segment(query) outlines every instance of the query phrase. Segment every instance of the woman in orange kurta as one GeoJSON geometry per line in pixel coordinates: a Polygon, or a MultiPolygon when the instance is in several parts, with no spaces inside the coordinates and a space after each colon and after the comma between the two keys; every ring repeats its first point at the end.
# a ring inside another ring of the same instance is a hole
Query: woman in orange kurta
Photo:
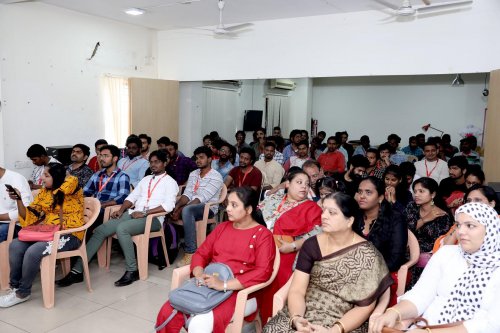
{"type": "MultiPolygon", "coordinates": [[[[16,194],[11,194],[11,198],[17,202],[21,227],[25,227],[34,224],[39,221],[44,224],[51,225],[61,225],[61,229],[75,228],[84,225],[83,212],[83,194],[82,189],[78,188],[78,179],[73,176],[66,176],[66,170],[64,166],[58,163],[51,163],[43,170],[42,179],[44,186],[29,206],[25,207],[22,201],[17,199],[16,194]],[[62,215],[63,221],[59,220],[62,215]]],[[[52,252],[52,242],[31,242],[14,239],[9,248],[10,276],[10,284],[12,291],[8,294],[0,298],[0,307],[9,307],[29,299],[33,281],[38,273],[42,258],[52,252]]],[[[80,246],[83,236],[83,231],[60,237],[58,251],[66,251],[75,249],[80,246]]]]}
{"type": "MultiPolygon", "coordinates": [[[[264,226],[257,222],[256,208],[258,200],[258,194],[249,187],[234,188],[229,194],[227,210],[229,221],[222,223],[215,228],[197,250],[193,256],[191,264],[191,274],[210,288],[221,291],[228,290],[234,290],[231,296],[208,313],[190,317],[188,329],[197,332],[206,332],[223,333],[232,318],[236,303],[237,291],[266,281],[271,277],[276,250],[271,232],[264,226]],[[230,267],[234,275],[234,279],[229,280],[225,283],[216,277],[203,274],[204,268],[212,262],[224,263],[230,267]]],[[[159,333],[178,333],[185,324],[183,313],[178,312],[159,333]]],[[[174,312],[172,307],[168,301],[161,309],[157,318],[157,326],[161,325],[174,312]]]]}

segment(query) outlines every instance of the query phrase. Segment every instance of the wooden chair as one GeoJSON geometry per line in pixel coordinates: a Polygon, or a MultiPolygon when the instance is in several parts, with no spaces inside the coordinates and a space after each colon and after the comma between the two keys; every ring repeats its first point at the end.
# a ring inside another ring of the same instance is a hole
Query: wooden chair
{"type": "Polygon", "coordinates": [[[80,231],[84,231],[83,239],[85,240],[86,231],[95,221],[99,215],[101,204],[96,198],[84,198],[84,219],[85,223],[83,226],[76,228],[61,230],[55,233],[53,241],[51,254],[43,258],[40,266],[43,301],[45,308],[53,308],[55,300],[54,288],[55,276],[55,269],[56,259],[62,259],[63,263],[62,267],[64,275],[69,274],[70,257],[79,256],[82,258],[85,278],[88,290],[92,292],[90,281],[90,279],[85,241],[83,241],[77,250],[58,252],[59,241],[61,236],[80,231]]]}
{"type": "MultiPolygon", "coordinates": [[[[280,261],[279,251],[276,247],[276,254],[272,274],[269,280],[263,283],[252,286],[239,291],[238,290],[236,304],[234,313],[230,323],[224,332],[229,333],[241,333],[244,322],[244,318],[253,312],[247,313],[245,310],[248,301],[254,297],[249,297],[253,293],[264,288],[273,282],[278,272],[280,261]]],[[[171,290],[178,288],[183,282],[190,278],[190,266],[186,265],[179,268],[174,269],[172,276],[171,290]]],[[[255,320],[258,333],[262,331],[260,316],[256,316],[255,320]]]]}
{"type": "Polygon", "coordinates": [[[8,234],[6,240],[0,243],[0,289],[5,290],[9,289],[10,275],[9,254],[9,246],[13,239],[15,228],[17,221],[12,219],[9,224],[8,234]]]}
{"type": "Polygon", "coordinates": [[[418,241],[413,233],[408,229],[408,244],[410,255],[409,261],[402,265],[398,271],[398,286],[396,294],[398,296],[404,295],[407,279],[407,274],[409,269],[418,262],[420,254],[420,249],[418,241]]]}
{"type": "MultiPolygon", "coordinates": [[[[132,240],[135,244],[137,249],[137,261],[140,279],[145,281],[148,277],[148,263],[149,243],[149,239],[152,238],[160,237],[166,261],[167,268],[170,265],[167,250],[163,226],[162,225],[159,231],[151,231],[152,222],[154,217],[164,216],[168,213],[164,212],[162,213],[152,214],[148,215],[146,219],[145,230],[143,234],[132,236],[132,240]]],[[[100,267],[105,267],[109,270],[111,258],[111,252],[112,238],[118,238],[114,235],[106,240],[98,251],[98,261],[100,267]]],[[[112,212],[119,210],[120,205],[116,205],[114,206],[106,207],[104,214],[104,218],[103,223],[106,223],[110,218],[112,212]]]]}
{"type": "MultiPolygon", "coordinates": [[[[218,205],[223,203],[226,198],[228,192],[227,188],[223,183],[219,199],[218,201],[205,204],[203,216],[201,220],[196,221],[196,226],[197,248],[203,243],[206,238],[208,224],[217,223],[215,217],[209,218],[210,207],[218,205]]],[[[174,224],[182,226],[183,224],[182,219],[177,221],[172,221],[174,224]]]]}

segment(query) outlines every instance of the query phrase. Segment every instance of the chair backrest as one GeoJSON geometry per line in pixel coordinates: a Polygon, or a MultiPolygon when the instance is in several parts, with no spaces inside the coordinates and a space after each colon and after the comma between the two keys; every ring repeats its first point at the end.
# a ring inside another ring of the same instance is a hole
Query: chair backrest
{"type": "Polygon", "coordinates": [[[85,224],[92,220],[96,220],[100,212],[101,205],[98,199],[90,197],[85,197],[84,200],[84,218],[85,224]]]}
{"type": "Polygon", "coordinates": [[[219,201],[218,199],[217,203],[223,203],[227,196],[228,190],[225,184],[222,184],[221,193],[220,191],[219,201]]]}

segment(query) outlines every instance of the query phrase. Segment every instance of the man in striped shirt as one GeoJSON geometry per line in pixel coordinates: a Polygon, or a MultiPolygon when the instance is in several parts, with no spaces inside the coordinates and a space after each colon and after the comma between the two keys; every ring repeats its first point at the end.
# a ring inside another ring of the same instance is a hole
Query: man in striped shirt
{"type": "MultiPolygon", "coordinates": [[[[172,219],[177,220],[182,217],[184,231],[185,249],[185,253],[180,265],[187,265],[191,263],[191,259],[198,246],[202,245],[196,243],[196,221],[202,219],[204,210],[205,204],[211,202],[218,202],[223,184],[223,179],[219,172],[211,168],[212,154],[211,149],[205,146],[200,146],[194,152],[198,169],[190,173],[184,193],[177,201],[174,209],[172,213],[172,219]]],[[[218,212],[218,205],[213,205],[209,213],[209,218],[211,218],[218,212]]]]}

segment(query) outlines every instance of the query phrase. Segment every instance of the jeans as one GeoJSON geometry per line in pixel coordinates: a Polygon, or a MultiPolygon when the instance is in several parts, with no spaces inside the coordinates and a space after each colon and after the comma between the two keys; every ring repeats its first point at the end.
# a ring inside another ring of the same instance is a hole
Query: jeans
{"type": "MultiPolygon", "coordinates": [[[[94,257],[102,244],[106,239],[116,233],[120,245],[125,257],[127,271],[137,271],[137,262],[134,249],[134,244],[132,240],[132,236],[144,233],[146,217],[134,219],[128,213],[124,213],[119,219],[111,219],[106,223],[104,223],[95,229],[93,234],[86,246],[87,252],[87,256],[89,261],[94,257]]],[[[161,227],[161,224],[158,218],[153,218],[151,229],[151,231],[159,231],[161,227]]],[[[83,272],[83,267],[82,260],[80,257],[72,270],[80,273],[83,272]]]]}
{"type": "MultiPolygon", "coordinates": [[[[32,284],[40,268],[42,258],[50,254],[48,250],[49,242],[26,242],[14,239],[10,245],[9,249],[10,277],[10,284],[11,288],[17,288],[17,294],[23,298],[30,295],[32,284]]],[[[72,235],[65,235],[60,237],[58,252],[74,250],[80,246],[81,242],[78,238],[72,235]]]]}
{"type": "MultiPolygon", "coordinates": [[[[182,210],[182,217],[184,232],[185,248],[185,252],[191,254],[195,252],[197,247],[196,236],[196,221],[202,219],[205,205],[204,202],[200,204],[196,204],[184,206],[182,210]]],[[[215,217],[213,213],[210,209],[209,214],[209,218],[215,217]]]]}
{"type": "MultiPolygon", "coordinates": [[[[9,223],[0,223],[0,242],[7,240],[9,225],[9,223]]],[[[18,232],[21,228],[20,226],[16,225],[15,227],[14,234],[13,238],[16,238],[18,232]]]]}

